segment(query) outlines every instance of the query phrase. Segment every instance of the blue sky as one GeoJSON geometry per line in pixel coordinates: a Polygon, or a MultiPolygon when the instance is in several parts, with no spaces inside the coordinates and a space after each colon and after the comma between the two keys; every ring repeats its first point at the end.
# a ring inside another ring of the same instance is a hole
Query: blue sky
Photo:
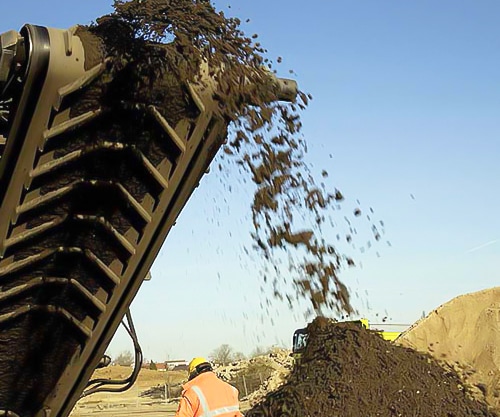
{"type": "MultiPolygon", "coordinates": [[[[497,190],[500,171],[500,53],[499,2],[483,0],[426,0],[399,2],[384,0],[311,0],[305,3],[294,0],[229,0],[215,2],[218,8],[251,22],[243,26],[248,33],[258,33],[271,58],[284,57],[278,74],[285,77],[292,68],[301,88],[315,97],[303,116],[304,130],[309,146],[308,161],[318,173],[325,167],[329,172],[329,186],[341,188],[347,199],[343,213],[350,213],[358,198],[363,208],[373,207],[376,217],[386,222],[384,241],[361,254],[364,236],[361,231],[355,252],[360,267],[345,272],[342,277],[351,288],[360,314],[376,321],[387,315],[393,323],[410,323],[456,295],[495,286],[499,280],[500,198],[497,190]]],[[[167,240],[153,268],[153,280],[144,284],[131,308],[146,357],[158,360],[184,358],[208,353],[223,342],[246,354],[257,345],[290,344],[292,330],[304,325],[304,305],[297,305],[293,312],[279,303],[267,310],[261,308],[259,268],[242,254],[242,246],[249,243],[251,189],[236,177],[229,194],[227,179],[212,169],[193,196],[167,240]]],[[[111,0],[61,1],[20,0],[3,6],[0,30],[19,29],[25,22],[63,28],[87,22],[111,10],[111,0]]],[[[109,349],[114,354],[131,346],[121,331],[109,349]]]]}

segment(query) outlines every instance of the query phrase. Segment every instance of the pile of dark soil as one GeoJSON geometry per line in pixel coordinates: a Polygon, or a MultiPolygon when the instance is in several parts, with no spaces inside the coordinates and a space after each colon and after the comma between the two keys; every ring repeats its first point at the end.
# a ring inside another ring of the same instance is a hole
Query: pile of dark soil
{"type": "Polygon", "coordinates": [[[246,413],[246,417],[267,416],[271,417],[340,416],[344,417],[393,416],[451,417],[468,416],[497,416],[485,404],[471,399],[457,374],[452,370],[443,368],[431,357],[406,348],[399,347],[384,340],[374,332],[363,329],[351,323],[335,323],[323,318],[317,318],[309,326],[309,341],[301,361],[295,367],[286,383],[276,391],[267,395],[265,400],[246,413]]]}

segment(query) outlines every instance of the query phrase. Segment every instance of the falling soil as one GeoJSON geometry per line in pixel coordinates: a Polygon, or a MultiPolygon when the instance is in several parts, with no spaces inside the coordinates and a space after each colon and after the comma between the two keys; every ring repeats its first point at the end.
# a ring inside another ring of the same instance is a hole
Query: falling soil
{"type": "Polygon", "coordinates": [[[245,413],[246,417],[286,417],[321,416],[355,417],[366,416],[417,416],[434,417],[497,416],[483,403],[472,399],[457,374],[452,370],[441,367],[431,356],[418,353],[411,349],[399,347],[384,340],[374,332],[367,330],[352,323],[338,323],[322,318],[317,318],[308,326],[309,336],[308,344],[300,362],[295,367],[285,384],[275,391],[267,395],[264,400],[245,413]]]}
{"type": "MultiPolygon", "coordinates": [[[[343,267],[354,265],[354,261],[338,252],[332,243],[326,240],[322,231],[326,222],[331,223],[331,214],[343,199],[342,193],[336,189],[329,191],[323,183],[318,184],[310,173],[304,158],[307,150],[301,131],[300,112],[306,108],[311,97],[301,92],[291,103],[280,102],[270,74],[274,71],[272,62],[264,57],[267,52],[257,41],[257,35],[248,37],[241,31],[239,19],[226,17],[205,0],[134,0],[127,2],[115,1],[115,13],[100,18],[94,25],[79,28],[77,33],[86,48],[86,69],[90,68],[106,59],[107,67],[103,76],[72,111],[73,117],[95,107],[97,101],[105,111],[119,106],[136,109],[154,104],[172,127],[181,119],[196,118],[196,109],[187,92],[189,83],[196,81],[202,64],[208,64],[208,73],[216,83],[214,95],[221,116],[231,125],[227,141],[219,143],[227,157],[233,157],[240,168],[249,172],[256,187],[252,205],[254,250],[265,263],[263,280],[272,283],[275,297],[288,300],[291,306],[298,298],[306,298],[315,312],[324,310],[348,313],[353,311],[348,291],[337,275],[343,267]],[[286,259],[287,265],[280,265],[277,259],[286,259]]],[[[139,123],[123,121],[116,128],[117,133],[135,128],[149,119],[143,117],[139,123]]],[[[373,231],[376,241],[381,237],[375,225],[373,231]]],[[[324,170],[321,177],[326,178],[329,174],[324,170]]]]}

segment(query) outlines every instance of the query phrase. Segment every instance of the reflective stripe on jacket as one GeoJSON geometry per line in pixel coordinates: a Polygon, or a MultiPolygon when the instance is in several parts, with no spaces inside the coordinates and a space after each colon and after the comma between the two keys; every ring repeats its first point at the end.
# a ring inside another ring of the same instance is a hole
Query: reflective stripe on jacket
{"type": "Polygon", "coordinates": [[[212,372],[204,372],[187,383],[183,387],[182,397],[175,417],[241,417],[242,415],[239,410],[238,390],[229,384],[221,380],[212,372]]]}

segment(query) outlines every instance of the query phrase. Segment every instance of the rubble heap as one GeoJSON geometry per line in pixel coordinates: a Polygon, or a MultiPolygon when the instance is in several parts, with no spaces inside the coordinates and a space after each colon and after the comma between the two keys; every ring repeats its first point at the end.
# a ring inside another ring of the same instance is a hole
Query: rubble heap
{"type": "Polygon", "coordinates": [[[181,396],[182,390],[182,383],[175,383],[177,384],[169,385],[165,386],[165,384],[161,385],[161,384],[151,387],[143,391],[138,395],[141,397],[147,397],[152,399],[165,400],[166,395],[168,399],[173,400],[177,399],[181,396]]]}
{"type": "Polygon", "coordinates": [[[228,382],[237,387],[240,392],[240,396],[243,401],[248,400],[252,405],[261,400],[267,393],[276,389],[284,383],[293,366],[293,359],[290,355],[291,351],[281,348],[273,348],[268,354],[262,355],[246,360],[237,361],[225,366],[220,366],[215,368],[215,372],[219,378],[228,382]]]}

